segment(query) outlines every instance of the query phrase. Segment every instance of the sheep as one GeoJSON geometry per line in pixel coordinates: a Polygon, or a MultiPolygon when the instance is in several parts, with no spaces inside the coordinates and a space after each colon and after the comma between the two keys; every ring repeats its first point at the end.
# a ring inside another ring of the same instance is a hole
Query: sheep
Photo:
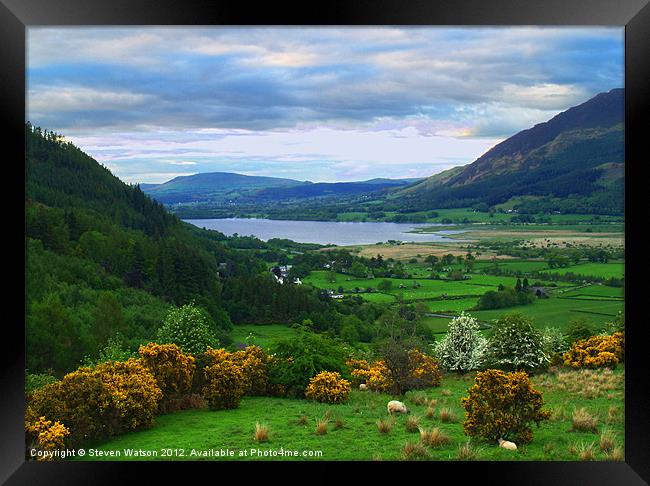
{"type": "Polygon", "coordinates": [[[498,439],[499,447],[501,447],[510,450],[517,450],[517,447],[515,443],[508,441],[504,440],[501,438],[498,439]]]}
{"type": "Polygon", "coordinates": [[[365,383],[361,383],[359,386],[359,390],[365,391],[366,389],[367,391],[367,385],[365,383]]]}
{"type": "Polygon", "coordinates": [[[408,414],[409,412],[408,408],[403,403],[399,401],[394,400],[389,402],[388,401],[387,408],[388,413],[392,415],[394,412],[399,413],[403,413],[408,414]]]}

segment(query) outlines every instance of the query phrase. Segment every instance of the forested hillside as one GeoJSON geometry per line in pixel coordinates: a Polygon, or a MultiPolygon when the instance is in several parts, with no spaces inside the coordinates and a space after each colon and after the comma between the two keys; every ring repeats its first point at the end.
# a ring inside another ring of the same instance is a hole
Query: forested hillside
{"type": "Polygon", "coordinates": [[[255,239],[227,238],[219,233],[196,228],[179,220],[135,186],[124,184],[107,169],[57,134],[26,124],[26,199],[25,203],[26,233],[26,350],[28,371],[61,373],[76,368],[85,357],[96,357],[111,337],[127,349],[136,349],[138,344],[152,339],[169,308],[193,302],[207,311],[217,337],[225,344],[232,324],[231,316],[248,318],[248,322],[313,318],[320,321],[325,305],[312,288],[276,284],[262,258],[277,258],[268,244],[255,239]]]}

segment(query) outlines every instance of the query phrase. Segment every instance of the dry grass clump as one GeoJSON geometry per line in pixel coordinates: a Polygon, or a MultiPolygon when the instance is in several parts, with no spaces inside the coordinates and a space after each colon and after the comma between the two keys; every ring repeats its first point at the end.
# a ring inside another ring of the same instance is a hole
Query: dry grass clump
{"type": "Polygon", "coordinates": [[[577,450],[578,456],[582,461],[591,461],[595,460],[595,446],[594,442],[588,444],[582,443],[577,446],[577,450]]]}
{"type": "Polygon", "coordinates": [[[433,419],[435,415],[435,408],[429,406],[426,411],[425,414],[426,417],[430,419],[433,419]]]}
{"type": "Polygon", "coordinates": [[[308,418],[305,414],[301,415],[297,421],[297,424],[300,425],[307,425],[308,421],[308,418]]]}
{"type": "Polygon", "coordinates": [[[451,409],[447,408],[443,408],[440,410],[439,417],[442,423],[450,423],[455,422],[457,421],[457,417],[456,415],[451,409]]]}
{"type": "Polygon", "coordinates": [[[268,440],[269,431],[267,426],[263,425],[258,422],[255,427],[254,439],[258,442],[267,442],[268,440]]]}
{"type": "Polygon", "coordinates": [[[441,394],[446,397],[453,395],[451,391],[447,389],[443,389],[442,391],[441,389],[441,394]]]}
{"type": "Polygon", "coordinates": [[[449,444],[451,443],[451,439],[442,431],[437,427],[430,430],[424,429],[420,429],[420,437],[421,443],[427,446],[432,447],[438,447],[449,444]]]}
{"type": "Polygon", "coordinates": [[[612,451],[604,454],[605,460],[612,461],[624,461],[624,453],[622,447],[618,446],[615,446],[612,451]]]}
{"type": "Polygon", "coordinates": [[[623,414],[621,408],[618,407],[613,405],[609,407],[608,412],[607,422],[608,424],[612,424],[621,423],[623,420],[623,414]]]}
{"type": "Polygon", "coordinates": [[[429,399],[425,404],[429,407],[434,407],[438,404],[438,400],[436,399],[429,399]]]}
{"type": "Polygon", "coordinates": [[[323,435],[327,434],[328,430],[329,420],[326,418],[323,419],[318,421],[316,427],[316,434],[319,435],[323,435]]]}
{"type": "Polygon", "coordinates": [[[340,418],[336,418],[334,428],[338,430],[344,428],[345,424],[345,423],[344,419],[340,418]]]}
{"type": "Polygon", "coordinates": [[[616,374],[609,368],[595,370],[588,369],[560,372],[557,375],[557,384],[555,385],[558,390],[567,392],[573,395],[577,395],[583,398],[589,399],[612,395],[612,392],[618,392],[622,391],[624,383],[624,374],[616,374]]]}
{"type": "Polygon", "coordinates": [[[430,453],[429,452],[424,445],[418,442],[408,442],[403,446],[402,453],[402,458],[405,460],[411,460],[426,459],[430,457],[430,453]]]}
{"type": "Polygon", "coordinates": [[[479,456],[479,450],[475,447],[474,447],[470,441],[466,442],[458,447],[457,460],[469,461],[476,460],[479,456]]]}
{"type": "Polygon", "coordinates": [[[377,420],[376,424],[378,429],[380,433],[386,434],[390,432],[392,429],[394,423],[393,419],[379,419],[381,420],[377,420]]]}
{"type": "Polygon", "coordinates": [[[610,429],[604,429],[601,433],[599,441],[600,450],[607,454],[611,453],[614,449],[616,445],[616,434],[610,429]]]}
{"type": "Polygon", "coordinates": [[[596,433],[598,430],[598,419],[596,416],[592,415],[583,407],[575,410],[572,417],[572,431],[588,432],[592,432],[596,433]]]}
{"type": "Polygon", "coordinates": [[[420,421],[420,417],[416,415],[412,415],[407,418],[407,419],[405,423],[405,427],[408,432],[417,432],[419,429],[420,421]]]}
{"type": "Polygon", "coordinates": [[[372,457],[372,461],[382,461],[383,459],[381,455],[379,454],[374,454],[372,457]]]}
{"type": "Polygon", "coordinates": [[[426,396],[423,394],[415,394],[410,397],[410,401],[416,405],[421,406],[427,404],[428,400],[426,396]]]}
{"type": "Polygon", "coordinates": [[[550,409],[551,413],[550,420],[553,421],[563,421],[567,419],[567,415],[566,411],[564,407],[554,407],[550,409]]]}

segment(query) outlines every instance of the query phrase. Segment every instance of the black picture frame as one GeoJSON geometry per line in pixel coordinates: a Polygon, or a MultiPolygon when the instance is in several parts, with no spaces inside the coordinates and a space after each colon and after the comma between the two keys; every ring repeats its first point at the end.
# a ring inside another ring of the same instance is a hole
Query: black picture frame
{"type": "MultiPolygon", "coordinates": [[[[16,255],[24,250],[24,240],[18,229],[25,226],[23,214],[16,210],[24,157],[25,83],[25,32],[29,26],[64,25],[479,25],[594,25],[625,26],[625,35],[626,182],[626,258],[635,263],[628,265],[625,309],[627,314],[626,371],[625,462],[490,462],[425,464],[422,469],[409,462],[409,478],[421,473],[424,479],[445,481],[445,472],[462,481],[471,472],[482,483],[563,485],[640,485],[650,483],[650,438],[648,392],[650,382],[646,368],[643,329],[646,323],[638,308],[641,302],[641,269],[642,253],[641,217],[648,204],[641,199],[643,179],[641,175],[646,137],[641,122],[647,117],[650,91],[650,7],[647,0],[336,0],[281,5],[268,2],[257,4],[231,0],[111,0],[0,0],[0,116],[5,122],[2,157],[4,170],[13,168],[10,178],[5,178],[3,195],[8,228],[4,238],[17,246],[16,252],[5,252],[6,261],[19,261],[16,255]]],[[[13,282],[13,275],[5,273],[5,282],[11,282],[3,305],[16,311],[16,318],[4,317],[4,342],[0,372],[0,480],[9,485],[35,484],[89,484],[128,483],[141,475],[168,474],[171,468],[191,467],[197,482],[201,473],[213,475],[215,481],[223,480],[224,464],[215,469],[212,464],[128,463],[72,463],[64,461],[49,463],[24,462],[24,345],[20,338],[24,321],[20,285],[13,282]],[[8,338],[10,328],[17,330],[17,338],[8,338]]],[[[385,466],[374,462],[370,469],[357,462],[354,469],[382,471],[385,466]]],[[[256,463],[252,467],[269,468],[278,464],[256,463]]],[[[292,477],[306,477],[292,469],[292,477]]]]}

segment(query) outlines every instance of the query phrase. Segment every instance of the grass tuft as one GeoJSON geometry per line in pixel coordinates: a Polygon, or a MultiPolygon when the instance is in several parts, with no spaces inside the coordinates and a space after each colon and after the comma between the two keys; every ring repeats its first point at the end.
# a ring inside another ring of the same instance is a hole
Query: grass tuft
{"type": "Polygon", "coordinates": [[[574,411],[572,418],[572,430],[582,432],[590,432],[597,433],[598,429],[598,418],[587,411],[586,408],[582,407],[574,411]]]}
{"type": "Polygon", "coordinates": [[[440,410],[439,417],[442,423],[450,423],[457,422],[457,417],[453,411],[451,409],[447,408],[443,408],[440,410]]]}
{"type": "Polygon", "coordinates": [[[463,444],[458,447],[457,458],[459,460],[465,461],[469,461],[476,460],[479,456],[479,451],[476,447],[472,445],[471,441],[468,440],[467,442],[463,444]]]}
{"type": "Polygon", "coordinates": [[[593,461],[595,458],[595,446],[594,442],[588,443],[590,444],[581,443],[577,448],[578,457],[583,461],[593,461]]]}
{"type": "Polygon", "coordinates": [[[424,446],[424,445],[418,442],[408,442],[403,446],[402,453],[402,458],[405,460],[417,460],[426,459],[430,457],[430,453],[424,446]]]}
{"type": "Polygon", "coordinates": [[[424,429],[420,429],[420,439],[423,444],[430,447],[438,447],[449,444],[451,443],[451,439],[442,431],[437,427],[430,430],[424,429]]]}
{"type": "Polygon", "coordinates": [[[600,437],[599,444],[601,451],[607,454],[612,452],[616,445],[616,434],[610,429],[604,429],[601,433],[600,437]]]}
{"type": "Polygon", "coordinates": [[[263,425],[258,422],[255,427],[254,439],[258,442],[267,442],[269,439],[269,431],[267,426],[263,425]]]}
{"type": "Polygon", "coordinates": [[[405,423],[405,427],[408,432],[416,432],[419,430],[420,420],[419,416],[415,415],[410,415],[407,419],[405,423]]]}
{"type": "Polygon", "coordinates": [[[391,419],[379,419],[381,420],[377,420],[376,424],[378,429],[380,433],[386,434],[390,432],[392,429],[394,421],[391,419]]]}
{"type": "Polygon", "coordinates": [[[319,435],[324,435],[328,433],[328,430],[329,420],[325,418],[323,419],[318,421],[316,427],[316,434],[319,435]]]}

